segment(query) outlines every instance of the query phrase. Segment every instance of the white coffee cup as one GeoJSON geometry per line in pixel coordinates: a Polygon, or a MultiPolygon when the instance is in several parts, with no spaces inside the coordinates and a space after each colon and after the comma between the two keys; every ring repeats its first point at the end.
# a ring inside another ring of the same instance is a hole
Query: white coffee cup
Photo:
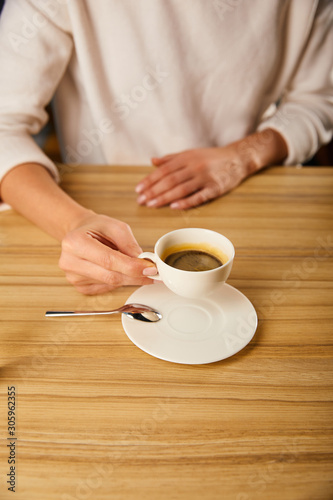
{"type": "Polygon", "coordinates": [[[235,253],[234,247],[230,240],[221,234],[208,229],[196,228],[183,228],[168,233],[161,237],[156,243],[154,248],[154,252],[144,252],[138,258],[149,259],[155,263],[159,274],[149,277],[153,279],[162,281],[170,290],[179,295],[190,298],[201,298],[216,291],[219,286],[227,280],[231,270],[235,253]],[[223,264],[219,267],[204,271],[188,271],[175,268],[165,263],[162,259],[168,250],[174,247],[176,248],[183,247],[187,249],[193,248],[200,249],[213,255],[220,258],[223,264]]]}

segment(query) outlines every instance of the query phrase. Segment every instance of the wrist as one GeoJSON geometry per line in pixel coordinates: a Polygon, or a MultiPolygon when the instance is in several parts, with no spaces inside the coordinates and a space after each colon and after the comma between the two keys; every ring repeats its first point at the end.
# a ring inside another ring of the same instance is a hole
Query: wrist
{"type": "Polygon", "coordinates": [[[63,237],[69,232],[79,227],[85,223],[85,221],[96,214],[93,210],[87,209],[81,205],[77,204],[69,215],[63,227],[63,237]]]}
{"type": "Polygon", "coordinates": [[[270,165],[276,164],[280,164],[284,161],[288,154],[288,149],[285,141],[281,135],[273,129],[265,129],[265,130],[252,134],[237,143],[237,148],[248,175],[250,175],[270,165]]]}

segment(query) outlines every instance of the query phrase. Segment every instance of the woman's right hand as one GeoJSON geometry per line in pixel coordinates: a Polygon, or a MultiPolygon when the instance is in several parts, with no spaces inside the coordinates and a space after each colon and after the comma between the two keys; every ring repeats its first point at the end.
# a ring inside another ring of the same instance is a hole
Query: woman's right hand
{"type": "Polygon", "coordinates": [[[62,250],[58,266],[64,271],[69,282],[81,293],[91,295],[104,293],[125,285],[140,285],[151,284],[154,282],[145,276],[157,274],[156,266],[146,260],[137,258],[142,251],[135,238],[130,228],[126,223],[104,215],[99,215],[89,211],[65,236],[62,241],[62,250]],[[110,241],[110,246],[105,245],[110,241]]]}
{"type": "Polygon", "coordinates": [[[1,199],[43,230],[62,243],[62,248],[59,266],[66,274],[67,279],[79,291],[85,294],[95,294],[104,293],[124,285],[138,285],[151,284],[154,282],[144,276],[157,274],[156,266],[149,261],[137,258],[142,251],[133,235],[129,226],[123,222],[104,215],[99,215],[81,206],[59,187],[44,166],[34,163],[23,163],[10,170],[1,181],[1,199]],[[113,249],[101,242],[97,238],[105,242],[113,242],[113,249]]]}

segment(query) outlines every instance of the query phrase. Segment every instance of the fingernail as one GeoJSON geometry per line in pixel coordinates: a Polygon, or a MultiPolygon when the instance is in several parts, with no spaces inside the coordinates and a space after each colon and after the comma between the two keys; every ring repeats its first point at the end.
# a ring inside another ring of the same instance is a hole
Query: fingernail
{"type": "Polygon", "coordinates": [[[138,258],[140,254],[144,253],[143,252],[143,249],[140,248],[142,247],[136,247],[132,249],[129,249],[129,254],[131,257],[138,258]],[[139,248],[139,250],[137,249],[139,248]]]}
{"type": "Polygon", "coordinates": [[[138,184],[135,189],[135,190],[137,193],[141,193],[143,191],[144,187],[142,184],[138,184]]]}
{"type": "Polygon", "coordinates": [[[156,267],[155,266],[151,266],[146,268],[143,270],[143,275],[146,276],[152,276],[157,274],[158,272],[156,267]]]}
{"type": "Polygon", "coordinates": [[[146,195],[142,195],[138,197],[137,202],[140,204],[142,204],[146,202],[146,195]]]}
{"type": "Polygon", "coordinates": [[[147,205],[148,207],[152,207],[156,205],[157,203],[157,199],[154,199],[149,201],[148,200],[147,205]]]}
{"type": "Polygon", "coordinates": [[[180,204],[177,202],[173,202],[175,203],[171,203],[170,206],[171,209],[176,209],[180,207],[180,204]]]}

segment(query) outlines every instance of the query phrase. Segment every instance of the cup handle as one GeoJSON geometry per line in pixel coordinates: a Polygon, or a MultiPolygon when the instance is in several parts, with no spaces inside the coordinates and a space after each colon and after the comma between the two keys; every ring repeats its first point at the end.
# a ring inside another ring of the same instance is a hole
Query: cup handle
{"type": "MultiPolygon", "coordinates": [[[[155,263],[157,266],[157,258],[154,252],[144,252],[137,257],[141,259],[146,259],[151,261],[155,263]]],[[[156,280],[162,281],[162,279],[159,274],[158,274],[151,276],[146,276],[151,279],[156,280]]]]}

